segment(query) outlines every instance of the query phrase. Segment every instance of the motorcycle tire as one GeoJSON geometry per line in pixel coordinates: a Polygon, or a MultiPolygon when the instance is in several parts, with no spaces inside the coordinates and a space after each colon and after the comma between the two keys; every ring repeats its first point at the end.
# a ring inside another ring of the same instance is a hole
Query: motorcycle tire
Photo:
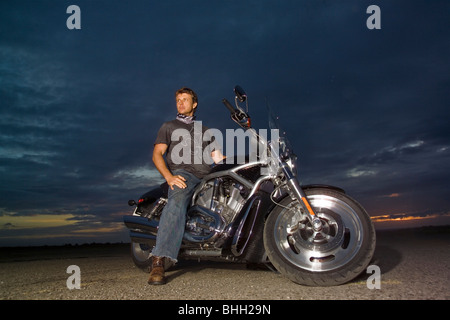
{"type": "Polygon", "coordinates": [[[320,219],[322,224],[321,229],[314,229],[309,221],[299,212],[299,204],[289,197],[284,198],[272,211],[266,220],[264,231],[264,244],[268,257],[278,271],[292,281],[301,285],[314,286],[334,286],[346,283],[354,279],[366,269],[372,258],[375,249],[376,239],[375,230],[369,215],[359,203],[347,195],[337,190],[317,187],[305,190],[308,199],[316,214],[320,219]]]}
{"type": "Polygon", "coordinates": [[[150,244],[146,244],[134,242],[131,242],[130,250],[132,258],[133,261],[136,266],[143,270],[147,272],[150,272],[152,263],[152,259],[150,255],[152,246],[150,244]]]}

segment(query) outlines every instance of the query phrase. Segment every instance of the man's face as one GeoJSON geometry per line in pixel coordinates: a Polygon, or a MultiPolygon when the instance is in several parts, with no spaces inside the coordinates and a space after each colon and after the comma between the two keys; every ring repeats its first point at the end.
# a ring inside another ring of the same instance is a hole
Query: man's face
{"type": "Polygon", "coordinates": [[[188,116],[193,116],[194,112],[194,110],[197,106],[197,103],[193,103],[193,100],[191,95],[187,93],[181,93],[176,96],[176,101],[178,113],[188,116]]]}

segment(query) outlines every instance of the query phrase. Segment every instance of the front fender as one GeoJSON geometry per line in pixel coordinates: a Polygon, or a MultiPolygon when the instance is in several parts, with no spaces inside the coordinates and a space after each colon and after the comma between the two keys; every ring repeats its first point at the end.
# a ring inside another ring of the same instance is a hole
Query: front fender
{"type": "MultiPolygon", "coordinates": [[[[301,187],[303,191],[305,191],[311,189],[319,188],[326,189],[334,190],[344,194],[346,193],[344,189],[335,186],[322,184],[311,184],[307,185],[302,185],[301,187]]],[[[271,212],[276,206],[275,202],[276,203],[278,203],[288,196],[289,196],[287,192],[286,191],[282,189],[278,189],[277,191],[272,194],[272,199],[275,203],[271,202],[273,204],[271,208],[268,212],[271,212]]]]}
{"type": "Polygon", "coordinates": [[[309,185],[305,185],[300,187],[304,190],[315,188],[320,188],[331,189],[340,192],[344,194],[346,193],[344,189],[334,186],[330,185],[318,184],[311,184],[309,185]]]}

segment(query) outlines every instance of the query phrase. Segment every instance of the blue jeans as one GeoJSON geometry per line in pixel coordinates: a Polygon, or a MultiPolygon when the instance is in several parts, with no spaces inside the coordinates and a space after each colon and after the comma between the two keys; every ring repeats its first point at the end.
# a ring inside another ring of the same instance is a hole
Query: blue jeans
{"type": "Polygon", "coordinates": [[[169,186],[168,195],[168,201],[161,214],[157,233],[156,244],[151,255],[154,256],[170,258],[173,262],[177,262],[177,258],[185,230],[186,216],[187,209],[196,186],[200,183],[201,179],[200,179],[191,173],[184,170],[175,170],[172,174],[183,176],[186,180],[185,182],[187,187],[183,189],[176,186],[175,185],[173,191],[169,186]]]}

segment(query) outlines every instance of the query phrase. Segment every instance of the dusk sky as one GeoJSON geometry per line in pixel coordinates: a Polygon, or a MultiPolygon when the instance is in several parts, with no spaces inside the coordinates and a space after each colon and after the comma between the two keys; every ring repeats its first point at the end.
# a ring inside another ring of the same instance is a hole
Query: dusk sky
{"type": "Polygon", "coordinates": [[[377,229],[450,224],[450,1],[428,0],[419,1],[243,0],[138,1],[98,0],[1,0],[0,5],[0,246],[18,246],[130,241],[121,216],[133,212],[127,203],[162,181],[151,160],[154,139],[162,122],[174,119],[176,112],[174,92],[184,86],[194,89],[199,97],[197,117],[208,127],[223,130],[236,128],[221,100],[234,100],[233,87],[240,84],[249,96],[249,110],[256,128],[267,128],[266,99],[278,115],[299,159],[299,174],[302,184],[321,183],[339,186],[363,205],[372,217],[377,229]],[[369,29],[366,23],[371,14],[365,11],[371,4],[380,7],[381,29],[369,29]],[[66,23],[71,14],[65,12],[70,5],[77,5],[81,11],[80,29],[69,29],[66,23]]]}

